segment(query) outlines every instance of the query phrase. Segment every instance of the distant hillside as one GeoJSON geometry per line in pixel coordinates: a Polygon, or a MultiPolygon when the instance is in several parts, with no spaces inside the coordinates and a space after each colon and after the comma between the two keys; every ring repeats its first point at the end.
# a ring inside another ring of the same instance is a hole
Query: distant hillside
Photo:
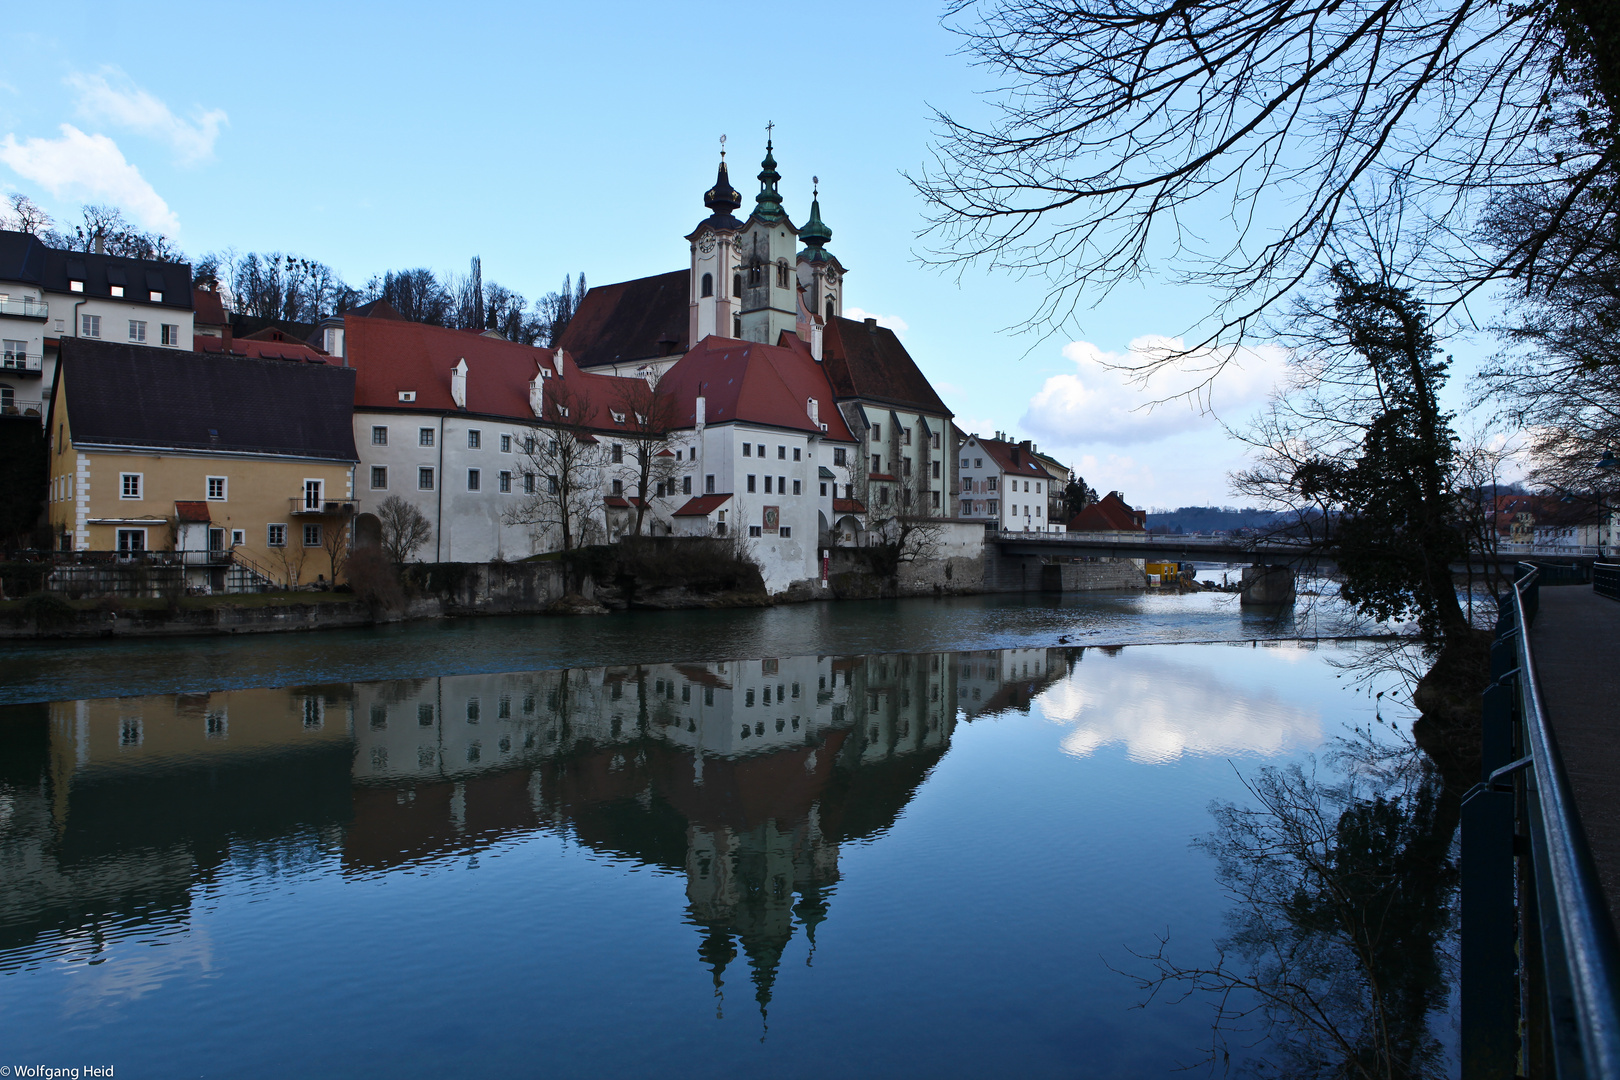
{"type": "Polygon", "coordinates": [[[1273,527],[1278,514],[1272,511],[1232,507],[1184,507],[1173,510],[1158,508],[1149,510],[1146,520],[1148,529],[1184,533],[1230,532],[1239,529],[1251,529],[1262,530],[1273,527]]]}

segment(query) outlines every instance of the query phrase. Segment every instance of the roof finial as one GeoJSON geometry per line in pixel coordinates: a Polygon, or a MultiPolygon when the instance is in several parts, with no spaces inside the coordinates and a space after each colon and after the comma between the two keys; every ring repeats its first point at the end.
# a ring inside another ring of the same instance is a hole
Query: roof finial
{"type": "Polygon", "coordinates": [[[725,134],[721,134],[719,138],[720,146],[720,155],[723,162],[726,152],[726,146],[727,137],[725,134]]]}
{"type": "Polygon", "coordinates": [[[774,127],[774,121],[772,121],[767,123],[767,137],[768,149],[770,149],[772,144],[772,135],[774,127]]]}

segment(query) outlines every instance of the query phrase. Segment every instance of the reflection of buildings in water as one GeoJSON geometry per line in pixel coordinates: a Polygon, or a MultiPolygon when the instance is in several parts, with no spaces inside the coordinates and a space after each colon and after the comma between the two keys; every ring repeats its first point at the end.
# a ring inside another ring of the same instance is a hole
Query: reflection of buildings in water
{"type": "Polygon", "coordinates": [[[1035,696],[1065,675],[1069,669],[1068,656],[1080,654],[1080,649],[1036,648],[1021,648],[951,653],[951,661],[958,670],[956,685],[957,705],[970,719],[1012,708],[1027,712],[1035,696]]]}
{"type": "Polygon", "coordinates": [[[18,949],[52,929],[95,933],[104,922],[130,923],[134,911],[184,922],[193,885],[210,880],[233,857],[320,859],[338,836],[345,870],[374,873],[538,829],[563,830],[593,849],[681,870],[687,876],[688,917],[703,933],[699,952],[720,989],[730,959],[745,954],[761,1009],[768,1002],[778,960],[800,923],[812,940],[838,876],[838,845],[888,828],[948,745],[954,720],[956,670],[948,654],[907,656],[809,657],[451,677],[323,687],[59,703],[49,707],[49,741],[40,745],[36,793],[4,803],[10,816],[0,832],[0,871],[31,886],[0,901],[0,949],[18,949]]]}

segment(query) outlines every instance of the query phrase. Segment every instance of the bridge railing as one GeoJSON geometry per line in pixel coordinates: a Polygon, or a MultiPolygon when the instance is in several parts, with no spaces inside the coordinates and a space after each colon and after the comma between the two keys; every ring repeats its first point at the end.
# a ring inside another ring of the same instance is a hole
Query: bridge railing
{"type": "Polygon", "coordinates": [[[1494,681],[1483,699],[1482,781],[1465,796],[1462,811],[1462,1074],[1464,1078],[1524,1075],[1620,1080],[1620,948],[1543,701],[1528,637],[1539,606],[1540,570],[1522,562],[1518,578],[1504,600],[1491,660],[1494,681]]]}
{"type": "Polygon", "coordinates": [[[1592,573],[1593,592],[1611,599],[1620,600],[1620,563],[1600,562],[1594,564],[1592,573]]]}

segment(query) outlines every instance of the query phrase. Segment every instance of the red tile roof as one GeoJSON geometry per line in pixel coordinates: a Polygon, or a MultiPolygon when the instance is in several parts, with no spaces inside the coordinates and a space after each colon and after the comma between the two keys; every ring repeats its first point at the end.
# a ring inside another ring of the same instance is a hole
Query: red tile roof
{"type": "Polygon", "coordinates": [[[265,340],[250,338],[234,339],[228,347],[223,339],[194,334],[194,351],[214,355],[244,356],[261,359],[327,363],[336,361],[328,359],[327,355],[307,345],[293,341],[265,340]]]}
{"type": "Polygon", "coordinates": [[[1028,477],[1046,478],[1048,474],[1046,469],[1029,451],[1018,445],[1007,441],[975,437],[977,444],[983,448],[988,456],[992,458],[1003,473],[1028,477]]]}
{"type": "Polygon", "coordinates": [[[678,271],[591,288],[568,324],[559,345],[586,367],[619,362],[680,355],[689,347],[689,270],[678,271]]]}
{"type": "Polygon", "coordinates": [[[812,399],[818,401],[818,418],[827,428],[824,437],[837,442],[855,442],[835,405],[835,396],[822,369],[796,337],[783,336],[795,345],[769,345],[713,336],[704,339],[663,375],[658,387],[674,396],[674,423],[681,428],[695,426],[696,399],[700,394],[706,398],[705,422],[711,424],[739,421],[819,434],[824,434],[808,415],[807,402],[812,399]]]}
{"type": "Polygon", "coordinates": [[[615,427],[608,418],[609,407],[620,399],[627,379],[580,371],[566,354],[561,377],[556,374],[555,350],[396,319],[345,316],[347,363],[357,371],[356,409],[399,408],[445,412],[459,411],[450,394],[452,369],[463,359],[467,362],[467,413],[535,420],[529,401],[529,383],[544,369],[552,374],[543,382],[549,420],[559,398],[571,396],[591,409],[586,422],[603,429],[615,427]],[[415,401],[402,404],[399,393],[415,392],[415,401]]]}
{"type": "Polygon", "coordinates": [[[1145,512],[1131,508],[1116,493],[1112,492],[1100,500],[1086,507],[1069,522],[1067,527],[1069,531],[1089,532],[1094,531],[1145,531],[1145,512]]]}
{"type": "Polygon", "coordinates": [[[609,495],[604,497],[604,505],[610,508],[621,509],[640,507],[642,503],[638,496],[609,495]]]}
{"type": "Polygon", "coordinates": [[[194,323],[198,325],[213,326],[224,326],[228,325],[221,298],[217,292],[193,288],[194,323]]]}
{"type": "Polygon", "coordinates": [[[175,501],[177,520],[181,522],[194,523],[206,523],[211,522],[211,514],[207,503],[203,501],[175,501]]]}
{"type": "Polygon", "coordinates": [[[833,509],[835,514],[856,513],[854,514],[865,513],[866,508],[860,500],[833,498],[833,509]]]}
{"type": "Polygon", "coordinates": [[[822,356],[828,377],[840,398],[862,398],[946,417],[953,416],[893,331],[869,321],[865,323],[839,317],[826,322],[822,356]]]}
{"type": "Polygon", "coordinates": [[[705,517],[717,509],[731,498],[731,494],[707,494],[694,497],[680,508],[674,512],[673,516],[701,516],[705,517]]]}

